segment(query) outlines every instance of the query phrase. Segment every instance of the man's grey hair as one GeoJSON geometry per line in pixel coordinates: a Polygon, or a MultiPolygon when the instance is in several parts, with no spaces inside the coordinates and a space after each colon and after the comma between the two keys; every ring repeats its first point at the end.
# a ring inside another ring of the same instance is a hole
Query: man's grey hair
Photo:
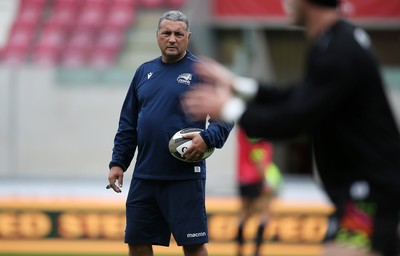
{"type": "Polygon", "coordinates": [[[160,17],[157,28],[157,34],[160,28],[160,25],[163,20],[177,21],[181,21],[185,23],[187,27],[186,31],[189,32],[190,32],[189,23],[188,19],[186,16],[186,15],[179,11],[173,10],[165,13],[160,17]]]}

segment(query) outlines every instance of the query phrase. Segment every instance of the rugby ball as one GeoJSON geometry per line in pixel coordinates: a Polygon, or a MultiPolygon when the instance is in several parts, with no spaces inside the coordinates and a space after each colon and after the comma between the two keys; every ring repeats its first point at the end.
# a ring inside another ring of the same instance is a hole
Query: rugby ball
{"type": "Polygon", "coordinates": [[[171,138],[169,142],[169,150],[172,155],[173,156],[178,159],[185,162],[198,162],[207,158],[214,152],[215,148],[210,148],[203,154],[202,158],[194,160],[186,160],[184,156],[183,155],[186,150],[187,149],[191,146],[192,142],[192,140],[187,138],[183,138],[184,133],[185,134],[195,133],[199,133],[203,130],[202,129],[196,128],[187,128],[179,131],[174,134],[171,138]]]}

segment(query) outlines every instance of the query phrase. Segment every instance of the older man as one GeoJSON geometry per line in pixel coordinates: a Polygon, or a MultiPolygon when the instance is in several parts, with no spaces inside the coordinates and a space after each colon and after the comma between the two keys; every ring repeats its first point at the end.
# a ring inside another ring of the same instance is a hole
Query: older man
{"type": "Polygon", "coordinates": [[[137,146],[138,150],[137,159],[126,204],[127,224],[125,234],[125,242],[129,244],[129,256],[153,256],[152,245],[168,246],[172,233],[178,245],[183,246],[185,256],[204,256],[208,254],[204,244],[208,242],[207,221],[205,207],[205,189],[206,167],[202,156],[208,148],[223,146],[232,128],[232,124],[210,121],[210,125],[206,128],[206,118],[194,122],[185,114],[180,104],[180,97],[199,81],[192,66],[200,60],[187,50],[191,34],[187,17],[179,11],[169,11],[160,18],[157,31],[157,40],[161,53],[160,57],[143,64],[138,68],[132,81],[122,108],[118,130],[116,135],[108,180],[111,188],[116,192],[120,192],[124,173],[129,167],[137,146]],[[169,139],[178,131],[184,128],[202,128],[203,132],[186,136],[192,139],[192,146],[185,151],[187,162],[181,161],[173,157],[168,150],[169,139]]]}

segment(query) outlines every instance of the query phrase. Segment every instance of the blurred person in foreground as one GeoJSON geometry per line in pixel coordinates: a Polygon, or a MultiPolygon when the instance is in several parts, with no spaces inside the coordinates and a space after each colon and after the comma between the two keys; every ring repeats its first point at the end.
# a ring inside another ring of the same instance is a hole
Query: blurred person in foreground
{"type": "Polygon", "coordinates": [[[280,171],[272,161],[272,144],[265,140],[258,138],[249,138],[242,129],[239,129],[237,135],[238,146],[237,155],[237,181],[241,205],[239,213],[239,217],[237,235],[237,256],[243,256],[243,247],[245,243],[244,231],[248,220],[252,215],[257,214],[259,221],[254,241],[255,241],[254,256],[259,256],[263,238],[264,231],[268,223],[270,216],[270,205],[271,201],[275,196],[281,183],[281,178],[280,171]]]}
{"type": "Polygon", "coordinates": [[[198,83],[198,78],[194,73],[193,65],[200,60],[187,50],[191,34],[187,17],[179,11],[168,11],[160,17],[156,34],[157,40],[162,56],[143,64],[136,71],[121,110],[118,130],[115,137],[112,159],[109,165],[110,170],[108,178],[109,186],[117,193],[121,192],[124,173],[128,168],[137,148],[138,154],[126,203],[127,221],[124,240],[129,246],[129,256],[153,256],[153,245],[169,246],[172,233],[178,245],[183,247],[185,256],[203,256],[208,255],[205,245],[208,241],[208,234],[205,204],[205,190],[206,168],[205,160],[200,159],[208,148],[214,147],[222,148],[232,128],[231,124],[211,120],[206,130],[206,118],[194,122],[185,114],[180,104],[180,96],[198,83]],[[170,154],[168,147],[169,140],[175,133],[184,128],[200,128],[204,130],[198,134],[189,134],[185,136],[192,139],[192,145],[185,151],[186,159],[195,162],[186,162],[178,160],[170,154]]]}
{"type": "Polygon", "coordinates": [[[248,136],[270,139],[286,138],[301,132],[309,132],[312,139],[314,155],[318,171],[324,187],[335,206],[338,227],[333,240],[324,246],[324,255],[374,255],[397,256],[398,236],[396,228],[399,220],[400,200],[400,136],[386,96],[378,62],[372,50],[371,42],[366,32],[340,17],[337,0],[292,0],[292,16],[296,24],[305,27],[305,33],[310,42],[303,79],[291,87],[263,85],[253,79],[237,77],[222,66],[211,60],[197,66],[197,73],[209,84],[188,93],[183,100],[184,109],[194,117],[206,112],[213,117],[228,121],[236,121],[246,132],[248,136]]]}

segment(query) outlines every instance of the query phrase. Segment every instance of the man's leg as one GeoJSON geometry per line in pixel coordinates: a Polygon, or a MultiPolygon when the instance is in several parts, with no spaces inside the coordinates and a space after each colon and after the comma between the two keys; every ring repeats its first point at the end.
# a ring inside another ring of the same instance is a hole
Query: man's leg
{"type": "Polygon", "coordinates": [[[397,226],[399,222],[399,217],[400,209],[399,202],[400,198],[396,198],[395,196],[391,197],[391,195],[381,195],[377,200],[377,212],[374,218],[374,228],[372,238],[372,249],[379,252],[384,256],[399,255],[398,241],[399,237],[397,231],[397,226]]]}
{"type": "Polygon", "coordinates": [[[206,248],[204,244],[200,244],[202,245],[197,245],[183,246],[184,251],[184,255],[187,256],[208,256],[208,253],[206,248]]]}
{"type": "Polygon", "coordinates": [[[129,256],[151,256],[155,255],[153,253],[152,245],[148,244],[144,244],[140,245],[136,244],[129,244],[129,256]]]}
{"type": "Polygon", "coordinates": [[[159,197],[160,200],[159,205],[164,214],[166,220],[170,221],[171,230],[176,242],[178,246],[183,246],[184,255],[204,256],[208,255],[205,245],[208,241],[208,233],[207,218],[205,206],[205,180],[186,180],[182,181],[169,182],[167,187],[159,197]]]}
{"type": "Polygon", "coordinates": [[[152,243],[164,246],[168,246],[170,241],[171,233],[168,224],[162,215],[158,206],[155,202],[153,189],[162,187],[162,184],[155,181],[151,181],[136,179],[132,179],[126,205],[126,226],[124,240],[129,246],[129,256],[153,256],[152,243]]]}
{"type": "Polygon", "coordinates": [[[252,208],[252,200],[249,199],[245,197],[242,197],[241,202],[241,207],[239,215],[239,221],[238,226],[237,235],[236,239],[238,247],[237,248],[237,256],[241,256],[243,255],[244,235],[244,229],[247,219],[250,217],[252,208]]]}
{"type": "Polygon", "coordinates": [[[257,231],[255,239],[255,250],[254,254],[255,256],[259,256],[260,254],[260,250],[264,240],[264,231],[268,223],[270,212],[270,204],[272,197],[272,195],[261,195],[258,200],[258,205],[259,203],[258,209],[261,209],[260,216],[260,222],[257,231]]]}
{"type": "Polygon", "coordinates": [[[398,219],[399,208],[396,204],[399,200],[389,193],[385,193],[383,189],[379,189],[364,181],[355,181],[349,186],[347,198],[346,195],[339,200],[334,201],[336,208],[340,210],[339,219],[339,228],[334,241],[325,245],[324,256],[339,255],[345,255],[347,256],[358,255],[362,256],[367,255],[392,256],[397,255],[396,250],[397,241],[396,226],[398,219]],[[359,194],[364,191],[363,197],[361,199],[359,194]]]}

